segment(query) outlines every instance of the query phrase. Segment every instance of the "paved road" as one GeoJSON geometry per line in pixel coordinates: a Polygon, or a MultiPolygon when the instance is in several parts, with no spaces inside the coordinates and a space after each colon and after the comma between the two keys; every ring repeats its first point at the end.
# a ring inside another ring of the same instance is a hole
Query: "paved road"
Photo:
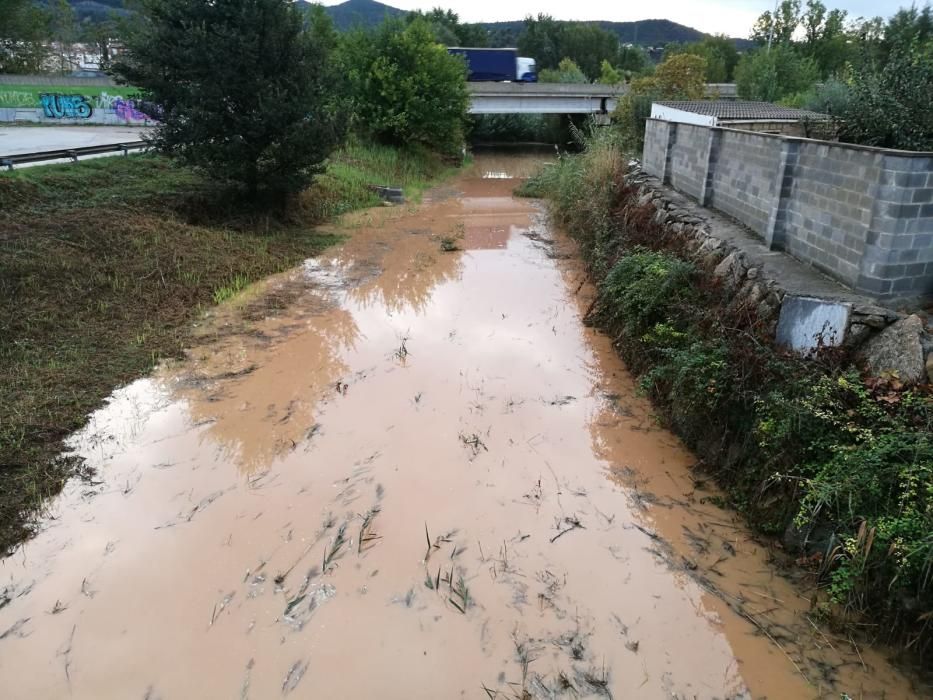
{"type": "Polygon", "coordinates": [[[8,155],[40,151],[109,144],[140,140],[141,135],[151,131],[151,128],[134,127],[86,126],[18,126],[2,125],[0,129],[0,155],[8,155]]]}

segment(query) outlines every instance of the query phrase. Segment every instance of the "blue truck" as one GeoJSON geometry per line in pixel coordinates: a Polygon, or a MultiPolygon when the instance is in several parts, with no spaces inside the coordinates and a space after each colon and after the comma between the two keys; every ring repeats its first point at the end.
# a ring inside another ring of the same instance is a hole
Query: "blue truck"
{"type": "Polygon", "coordinates": [[[468,69],[468,81],[473,82],[489,81],[502,82],[508,81],[517,82],[537,82],[536,63],[534,59],[519,56],[516,48],[477,48],[449,47],[448,52],[454,55],[464,56],[468,69]]]}

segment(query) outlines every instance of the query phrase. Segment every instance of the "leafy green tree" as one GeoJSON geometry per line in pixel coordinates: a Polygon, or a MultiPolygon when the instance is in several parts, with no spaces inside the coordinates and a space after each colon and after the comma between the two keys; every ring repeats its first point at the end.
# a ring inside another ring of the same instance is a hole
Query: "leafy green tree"
{"type": "Polygon", "coordinates": [[[776,14],[769,11],[763,12],[756,21],[751,34],[751,39],[761,45],[766,45],[770,42],[776,44],[789,44],[800,22],[801,10],[800,0],[784,0],[777,8],[776,14]]]}
{"type": "Polygon", "coordinates": [[[705,93],[706,60],[702,57],[686,54],[671,57],[659,64],[653,76],[643,79],[661,99],[676,100],[691,100],[702,99],[705,93]]]}
{"type": "Polygon", "coordinates": [[[930,97],[933,93],[933,50],[914,40],[909,46],[895,49],[885,64],[879,69],[864,67],[853,75],[849,89],[850,93],[842,115],[842,138],[847,141],[881,147],[927,151],[933,150],[933,111],[930,107],[930,97]]]}
{"type": "Polygon", "coordinates": [[[659,100],[691,100],[703,98],[705,91],[706,66],[704,58],[688,54],[678,54],[665,59],[657,68],[654,75],[633,80],[630,85],[628,93],[620,100],[613,116],[614,121],[623,145],[634,153],[642,153],[646,122],[651,112],[652,102],[659,100]]]}
{"type": "Polygon", "coordinates": [[[847,61],[849,50],[849,38],[845,30],[846,11],[836,9],[829,11],[820,0],[807,0],[806,10],[801,16],[800,22],[804,32],[804,37],[801,47],[801,53],[815,62],[819,69],[821,77],[835,75],[841,72],[847,61]]]}
{"type": "Polygon", "coordinates": [[[883,55],[885,59],[894,52],[901,52],[908,47],[929,45],[933,40],[933,8],[928,4],[919,11],[915,5],[909,8],[900,10],[891,17],[884,28],[882,46],[883,55]]]}
{"type": "Polygon", "coordinates": [[[625,78],[623,71],[614,68],[607,60],[603,60],[599,77],[597,82],[601,84],[612,85],[617,85],[623,83],[625,78]]]}
{"type": "Polygon", "coordinates": [[[524,19],[524,28],[517,42],[517,47],[521,55],[535,58],[539,72],[544,69],[556,69],[563,56],[561,42],[562,24],[549,15],[540,14],[535,18],[529,16],[524,19]]]}
{"type": "Polygon", "coordinates": [[[35,73],[40,71],[47,54],[47,50],[44,44],[47,34],[48,17],[38,6],[29,0],[0,0],[0,73],[35,73]]]}
{"type": "Polygon", "coordinates": [[[449,54],[444,47],[436,42],[430,25],[423,19],[417,18],[409,23],[398,20],[387,20],[371,32],[358,30],[345,37],[343,49],[343,64],[351,86],[358,128],[383,142],[400,145],[418,143],[440,151],[452,152],[459,148],[463,138],[469,100],[466,85],[466,71],[463,59],[449,54]]]}
{"type": "Polygon", "coordinates": [[[101,56],[100,66],[105,70],[109,68],[112,57],[112,50],[115,37],[118,36],[117,21],[113,17],[97,22],[85,22],[81,24],[79,31],[79,40],[84,43],[93,44],[101,56]]]}
{"type": "Polygon", "coordinates": [[[735,68],[739,60],[739,56],[734,42],[723,34],[705,38],[701,41],[683,45],[671,45],[665,48],[665,56],[684,54],[699,56],[706,60],[706,81],[712,83],[723,83],[732,82],[735,68]]]}
{"type": "Polygon", "coordinates": [[[646,53],[641,47],[620,45],[618,55],[613,65],[624,72],[629,77],[645,72],[651,63],[646,53]]]}
{"type": "Polygon", "coordinates": [[[546,83],[571,83],[582,84],[590,82],[587,77],[576,63],[572,60],[568,58],[564,58],[560,62],[557,69],[546,69],[539,72],[539,81],[546,83]]]}
{"type": "Polygon", "coordinates": [[[346,117],[339,103],[342,81],[331,61],[337,38],[327,14],[317,5],[305,20],[299,9],[285,0],[142,0],[138,20],[124,39],[126,50],[114,67],[123,81],[139,87],[145,100],[155,105],[161,123],[154,140],[156,147],[180,161],[196,167],[214,179],[242,183],[253,197],[263,190],[283,196],[304,188],[321,169],[327,156],[342,142],[346,117]]]}
{"type": "Polygon", "coordinates": [[[427,12],[417,11],[410,12],[405,19],[410,23],[419,18],[427,22],[432,27],[435,37],[438,42],[447,46],[486,47],[488,43],[488,33],[485,28],[477,24],[461,24],[457,13],[439,8],[435,8],[427,12]]]}
{"type": "Polygon", "coordinates": [[[78,36],[78,27],[74,10],[67,0],[56,0],[49,4],[49,25],[51,37],[55,44],[55,49],[59,64],[59,69],[62,74],[71,69],[69,58],[72,52],[72,48],[78,36]]]}
{"type": "Polygon", "coordinates": [[[565,23],[559,35],[559,44],[562,57],[569,58],[574,61],[588,78],[595,79],[600,75],[601,67],[603,61],[613,62],[617,59],[619,50],[619,42],[616,35],[594,24],[572,23],[565,23]]]}
{"type": "Polygon", "coordinates": [[[807,92],[819,78],[819,70],[813,60],[802,56],[790,45],[778,44],[769,49],[762,48],[742,57],[736,68],[736,80],[738,93],[741,98],[773,102],[791,95],[807,92]]]}

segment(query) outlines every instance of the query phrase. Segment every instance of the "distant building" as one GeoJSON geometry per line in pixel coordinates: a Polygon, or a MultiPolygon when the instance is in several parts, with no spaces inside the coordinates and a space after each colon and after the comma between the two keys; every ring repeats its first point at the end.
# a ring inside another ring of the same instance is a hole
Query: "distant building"
{"type": "Polygon", "coordinates": [[[835,137],[833,122],[829,115],[806,110],[784,107],[770,103],[735,100],[698,100],[694,101],[659,101],[652,104],[651,118],[680,123],[730,128],[767,133],[820,138],[831,138],[835,137]]]}

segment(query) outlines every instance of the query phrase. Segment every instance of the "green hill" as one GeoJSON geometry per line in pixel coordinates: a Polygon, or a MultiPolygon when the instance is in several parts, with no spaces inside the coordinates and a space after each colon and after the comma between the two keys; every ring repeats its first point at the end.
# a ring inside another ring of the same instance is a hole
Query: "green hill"
{"type": "MultiPolygon", "coordinates": [[[[706,34],[697,30],[666,19],[651,19],[629,22],[599,21],[595,23],[618,36],[621,42],[650,47],[660,47],[673,42],[683,43],[701,40],[706,34]]],[[[404,16],[407,11],[373,0],[348,0],[325,8],[339,30],[346,30],[355,26],[369,27],[377,25],[387,16],[404,16]]],[[[69,0],[75,10],[79,20],[101,21],[113,12],[124,15],[130,12],[126,7],[126,0],[69,0]]],[[[521,19],[510,21],[478,23],[489,32],[489,45],[494,46],[514,46],[523,27],[521,19]]],[[[735,39],[737,46],[741,49],[752,45],[747,39],[735,39]]],[[[311,4],[303,0],[297,0],[302,5],[311,4]]]]}

